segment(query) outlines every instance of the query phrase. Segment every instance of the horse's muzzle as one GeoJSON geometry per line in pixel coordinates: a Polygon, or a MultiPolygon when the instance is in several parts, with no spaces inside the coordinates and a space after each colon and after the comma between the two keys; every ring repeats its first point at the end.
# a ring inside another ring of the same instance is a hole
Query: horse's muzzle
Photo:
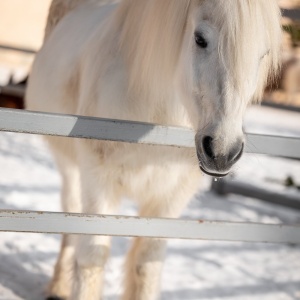
{"type": "Polygon", "coordinates": [[[199,162],[200,169],[206,174],[215,177],[222,177],[227,176],[231,168],[241,157],[243,153],[244,147],[244,143],[241,141],[237,141],[235,145],[229,150],[227,154],[218,155],[214,149],[213,138],[209,136],[204,136],[201,140],[197,139],[196,140],[197,155],[199,162]]]}

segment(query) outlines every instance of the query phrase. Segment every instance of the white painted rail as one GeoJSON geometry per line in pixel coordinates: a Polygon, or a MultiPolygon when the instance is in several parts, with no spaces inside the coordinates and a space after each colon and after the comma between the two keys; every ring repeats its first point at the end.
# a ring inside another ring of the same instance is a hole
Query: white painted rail
{"type": "MultiPolygon", "coordinates": [[[[0,210],[0,231],[79,234],[88,234],[118,236],[138,236],[164,238],[197,239],[233,241],[283,243],[289,243],[300,244],[300,225],[294,225],[221,222],[198,220],[155,219],[118,216],[108,216],[26,211],[14,211],[0,210]]],[[[77,138],[85,138],[157,145],[184,147],[194,147],[194,132],[188,128],[169,127],[151,124],[127,121],[85,117],[80,116],[44,113],[7,109],[0,109],[0,131],[5,131],[70,137],[77,138]]],[[[300,158],[300,139],[289,137],[257,135],[246,133],[248,144],[245,151],[294,158],[300,158]]]]}
{"type": "MultiPolygon", "coordinates": [[[[0,109],[0,131],[6,131],[48,135],[52,135],[79,138],[85,138],[146,144],[185,147],[194,147],[194,133],[191,129],[175,127],[128,121],[86,117],[73,115],[54,114],[10,109],[0,109]]],[[[263,135],[246,133],[247,141],[245,151],[249,153],[266,154],[284,157],[295,158],[300,158],[300,138],[281,136],[263,135]]]]}
{"type": "Polygon", "coordinates": [[[191,129],[162,126],[146,123],[98,118],[87,117],[74,115],[69,115],[45,113],[11,109],[0,109],[0,131],[6,131],[37,134],[61,136],[77,138],[85,138],[136,143],[173,146],[186,147],[194,147],[194,133],[191,129]]]}
{"type": "Polygon", "coordinates": [[[250,223],[237,223],[216,221],[194,220],[162,219],[130,217],[122,216],[110,216],[43,212],[21,211],[9,211],[0,211],[0,231],[4,231],[27,232],[81,234],[119,236],[146,237],[209,240],[256,242],[281,243],[287,243],[300,244],[300,225],[281,225],[250,223]]]}

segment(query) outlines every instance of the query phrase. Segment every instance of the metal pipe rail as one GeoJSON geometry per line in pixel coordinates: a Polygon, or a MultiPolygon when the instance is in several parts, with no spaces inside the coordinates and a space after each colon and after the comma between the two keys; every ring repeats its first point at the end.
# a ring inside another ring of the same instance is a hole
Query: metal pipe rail
{"type": "Polygon", "coordinates": [[[159,238],[211,240],[275,243],[287,243],[300,244],[300,225],[265,224],[251,223],[238,223],[218,221],[192,220],[165,219],[153,218],[144,218],[121,216],[93,215],[45,212],[4,210],[0,212],[0,231],[47,233],[61,234],[59,233],[75,234],[122,236],[159,238]]]}
{"type": "MultiPolygon", "coordinates": [[[[194,131],[187,128],[157,125],[153,124],[120,120],[87,117],[74,115],[68,115],[27,111],[21,110],[0,108],[0,131],[5,131],[25,133],[49,135],[79,138],[84,138],[145,144],[184,147],[194,148],[194,140],[194,131]]],[[[246,143],[245,152],[250,153],[265,154],[290,158],[300,158],[300,138],[281,136],[265,135],[246,133],[246,143]]]]}
{"type": "Polygon", "coordinates": [[[255,198],[272,204],[279,205],[290,208],[300,210],[300,200],[299,193],[289,194],[282,192],[265,189],[254,185],[248,182],[238,181],[240,180],[222,178],[222,180],[212,181],[211,190],[219,195],[223,196],[231,193],[241,195],[247,197],[255,198]]]}

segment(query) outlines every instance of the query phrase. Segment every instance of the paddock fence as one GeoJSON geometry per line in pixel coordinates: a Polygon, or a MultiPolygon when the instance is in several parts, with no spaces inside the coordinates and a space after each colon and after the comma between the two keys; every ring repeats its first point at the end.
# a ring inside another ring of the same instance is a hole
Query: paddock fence
{"type": "MultiPolygon", "coordinates": [[[[300,244],[300,224],[282,224],[240,223],[220,221],[147,218],[120,216],[94,215],[62,213],[53,212],[34,211],[0,210],[0,232],[20,232],[77,234],[164,238],[234,241],[278,243],[285,243],[300,244]]],[[[93,139],[166,146],[194,148],[194,132],[188,128],[170,127],[145,123],[70,115],[35,112],[2,108],[0,112],[0,131],[59,136],[78,138],[93,139]]],[[[272,155],[291,158],[300,158],[300,138],[283,136],[263,135],[246,133],[247,142],[245,152],[252,153],[272,155]]]]}

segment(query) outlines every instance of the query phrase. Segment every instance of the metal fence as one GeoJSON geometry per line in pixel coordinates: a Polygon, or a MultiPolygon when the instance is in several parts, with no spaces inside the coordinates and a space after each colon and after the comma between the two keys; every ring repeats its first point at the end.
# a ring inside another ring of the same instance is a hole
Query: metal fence
{"type": "MultiPolygon", "coordinates": [[[[43,212],[6,210],[0,210],[0,231],[81,234],[120,236],[137,236],[167,238],[218,240],[233,241],[283,243],[300,244],[300,224],[289,225],[277,224],[241,223],[199,220],[186,220],[130,217],[43,212]]],[[[170,127],[146,123],[86,117],[73,115],[54,114],[8,109],[0,109],[0,131],[62,136],[72,138],[83,138],[169,146],[184,147],[194,147],[194,132],[188,128],[170,127]]],[[[245,151],[251,153],[265,154],[293,158],[300,158],[300,139],[284,136],[262,135],[247,133],[247,145],[245,151]]]]}

